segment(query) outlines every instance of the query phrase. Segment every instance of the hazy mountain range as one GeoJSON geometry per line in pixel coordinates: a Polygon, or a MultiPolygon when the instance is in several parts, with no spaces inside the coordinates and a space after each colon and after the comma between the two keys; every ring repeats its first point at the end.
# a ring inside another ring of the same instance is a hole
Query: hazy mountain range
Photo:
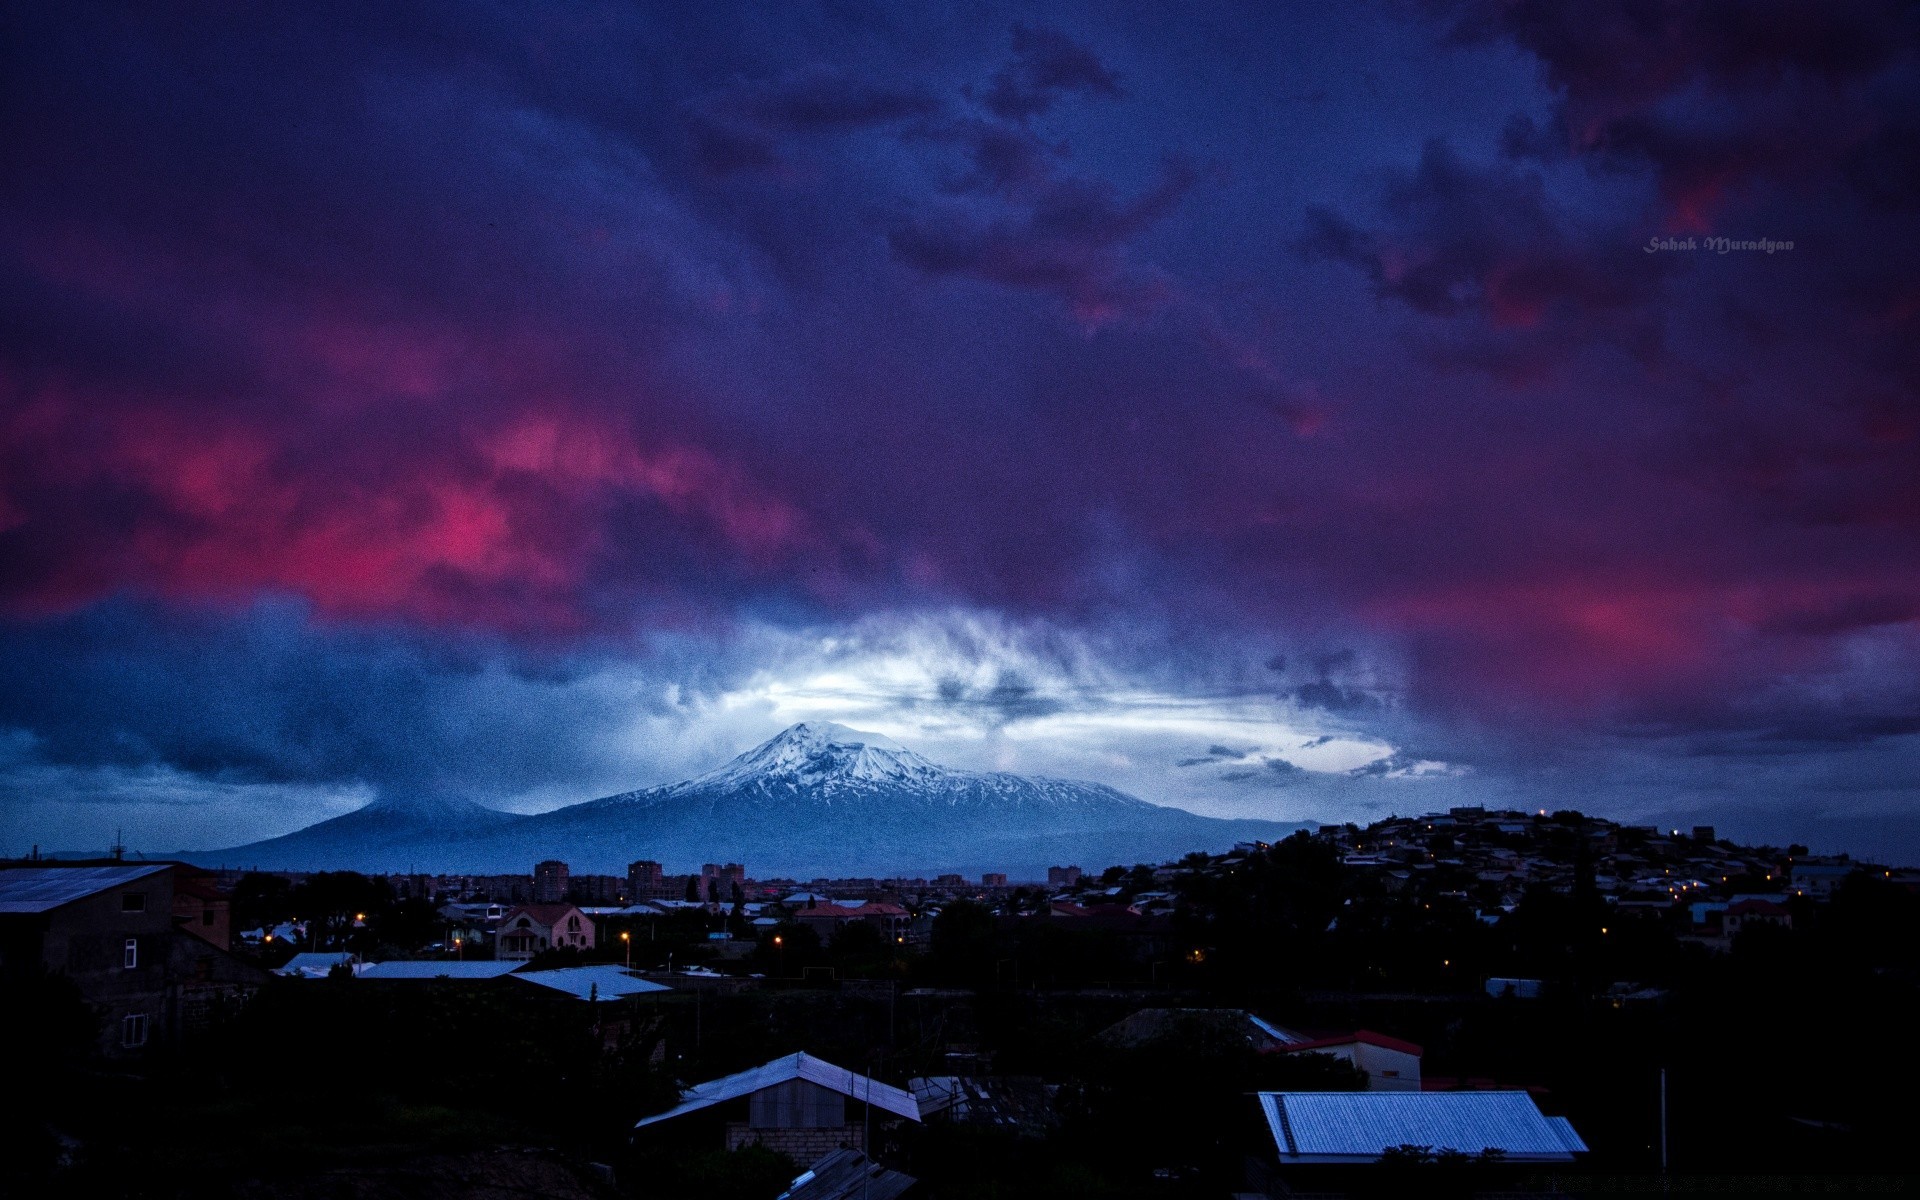
{"type": "Polygon", "coordinates": [[[960,771],[941,766],[884,737],[829,723],[800,723],[713,771],[683,782],[611,796],[536,815],[509,814],[463,801],[382,801],[279,838],[186,856],[201,863],[281,869],[323,869],[527,872],[538,859],[562,858],[575,873],[624,873],[630,860],[657,859],[673,874],[696,870],[702,862],[740,862],[756,877],[1007,872],[1016,879],[1043,878],[1047,865],[1075,864],[1090,868],[1172,858],[1194,850],[1220,851],[1239,841],[1276,839],[1302,827],[1296,823],[1212,818],[1149,803],[1101,784],[1010,774],[960,771]]]}

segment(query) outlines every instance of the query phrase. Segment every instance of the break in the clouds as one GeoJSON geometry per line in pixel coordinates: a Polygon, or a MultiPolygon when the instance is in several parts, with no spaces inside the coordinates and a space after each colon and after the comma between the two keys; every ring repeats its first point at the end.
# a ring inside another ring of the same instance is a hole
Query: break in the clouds
{"type": "Polygon", "coordinates": [[[695,772],[796,718],[842,719],[957,764],[1086,776],[1206,812],[1344,820],[1450,801],[1582,807],[1861,848],[1872,821],[1914,833],[1920,627],[1920,373],[1915,356],[1920,18],[1898,3],[1563,6],[1442,1],[1341,10],[1202,4],[1174,23],[1060,5],[987,5],[959,14],[800,4],[775,13],[634,6],[245,13],[88,3],[21,13],[11,29],[0,128],[10,170],[0,196],[0,791],[7,844],[97,842],[110,823],[157,847],[273,833],[375,796],[437,791],[530,809],[695,772]]]}

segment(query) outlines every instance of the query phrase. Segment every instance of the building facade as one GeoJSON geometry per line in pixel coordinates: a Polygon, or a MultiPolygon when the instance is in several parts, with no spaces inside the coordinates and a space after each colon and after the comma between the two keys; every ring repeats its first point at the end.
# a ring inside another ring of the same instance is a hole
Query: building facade
{"type": "Polygon", "coordinates": [[[572,904],[534,904],[515,908],[502,919],[496,935],[496,960],[528,960],[549,949],[591,950],[595,944],[594,922],[572,904]]]}

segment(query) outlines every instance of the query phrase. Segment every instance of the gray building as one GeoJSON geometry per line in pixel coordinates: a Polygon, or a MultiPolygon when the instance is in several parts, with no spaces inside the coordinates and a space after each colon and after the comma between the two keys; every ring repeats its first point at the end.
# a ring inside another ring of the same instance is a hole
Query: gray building
{"type": "Polygon", "coordinates": [[[114,863],[102,864],[23,864],[0,867],[0,965],[14,970],[36,966],[71,979],[99,1022],[100,1049],[107,1054],[137,1053],[148,1045],[198,1029],[236,1010],[264,982],[265,974],[203,938],[180,928],[175,919],[175,863],[114,863]]]}

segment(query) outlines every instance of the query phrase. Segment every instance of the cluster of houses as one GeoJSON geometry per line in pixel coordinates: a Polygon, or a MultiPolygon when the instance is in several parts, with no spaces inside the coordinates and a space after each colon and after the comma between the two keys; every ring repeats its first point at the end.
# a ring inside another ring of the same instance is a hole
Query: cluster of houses
{"type": "Polygon", "coordinates": [[[1390,889],[1449,896],[1476,904],[1485,920],[1511,912],[1526,889],[1540,885],[1565,894],[1583,886],[1622,913],[1651,912],[1677,920],[1680,934],[1723,949],[1742,928],[1761,923],[1791,926],[1790,899],[1826,900],[1846,878],[1862,872],[1920,891],[1920,871],[1859,862],[1845,855],[1813,857],[1797,846],[1784,851],[1744,847],[1719,838],[1711,825],[1684,830],[1625,825],[1573,812],[1490,811],[1479,807],[1454,807],[1445,812],[1383,821],[1367,826],[1322,826],[1316,837],[1337,847],[1347,868],[1375,875],[1390,889]]]}
{"type": "MultiPolygon", "coordinates": [[[[1043,919],[1081,928],[1156,936],[1181,904],[1183,875],[1232,871],[1266,847],[1253,846],[1097,876],[1075,867],[1054,867],[1045,885],[984,879],[751,881],[738,864],[707,864],[699,875],[668,876],[657,862],[635,862],[619,888],[544,861],[529,876],[445,878],[433,885],[449,935],[437,960],[368,962],[347,949],[298,952],[273,973],[294,980],[348,979],[405,986],[436,981],[507,987],[560,1002],[633,1007],[691,982],[670,972],[662,984],[619,953],[649,921],[692,912],[711,918],[720,959],[789,923],[814,929],[826,944],[858,924],[886,943],[922,943],[941,905],[962,897],[985,902],[1001,921],[1043,919]],[[591,962],[542,968],[534,962],[557,949],[591,962]]],[[[1824,901],[1857,872],[1920,891],[1919,871],[1733,845],[1703,826],[1684,831],[1626,826],[1577,814],[1459,809],[1371,824],[1322,827],[1315,837],[1389,890],[1456,898],[1496,921],[1529,889],[1586,890],[1622,911],[1656,911],[1708,946],[1724,946],[1756,924],[1791,925],[1796,904],[1824,901]]],[[[136,1055],[151,1043],[187,1035],[245,1004],[269,976],[232,943],[305,940],[297,925],[234,933],[222,876],[183,863],[114,861],[0,863],[0,965],[67,975],[101,1019],[101,1051],[136,1055]]],[[[1587,1148],[1565,1119],[1542,1113],[1530,1092],[1423,1077],[1421,1046],[1372,1030],[1301,1031],[1240,1010],[1144,1008],[1100,1035],[1117,1046],[1145,1042],[1184,1022],[1206,1022],[1264,1054],[1326,1056],[1350,1066],[1364,1091],[1262,1093],[1251,1097],[1272,1143],[1246,1185],[1251,1195],[1344,1190],[1340,1172],[1360,1163],[1445,1160],[1493,1173],[1573,1160],[1587,1148]]],[[[801,1052],[686,1089],[677,1105],[638,1121],[636,1137],[670,1136],[730,1149],[763,1144],[811,1165],[787,1194],[793,1200],[902,1194],[916,1182],[887,1162],[891,1130],[921,1122],[981,1123],[1042,1137],[1053,1126],[1055,1086],[1043,1080],[956,1073],[885,1082],[801,1052]]],[[[1538,995],[1538,980],[1489,979],[1491,995],[1538,995]]],[[[428,879],[402,876],[403,890],[427,887],[428,879]]]]}
{"type": "MultiPolygon", "coordinates": [[[[1358,1064],[1354,1048],[1375,1043],[1394,1054],[1411,1053],[1415,1066],[1411,1085],[1382,1058],[1372,1063],[1365,1090],[1257,1092],[1245,1098],[1264,1126],[1266,1143],[1247,1159],[1243,1198],[1345,1193],[1354,1183],[1370,1190],[1378,1178],[1354,1169],[1398,1163],[1413,1167],[1450,1161],[1472,1171],[1454,1178],[1480,1189],[1511,1185],[1545,1168],[1573,1163],[1589,1149],[1567,1118],[1542,1112],[1533,1094],[1519,1089],[1423,1090],[1417,1079],[1418,1047],[1374,1037],[1308,1038],[1237,1010],[1147,1010],[1129,1017],[1102,1036],[1121,1043],[1148,1038],[1179,1022],[1200,1020],[1241,1031],[1260,1052],[1330,1054],[1358,1064]]],[[[1053,1100],[1059,1088],[1034,1078],[950,1075],[911,1078],[902,1087],[803,1052],[686,1088],[677,1105],[638,1120],[634,1136],[732,1150],[761,1145],[810,1165],[783,1199],[907,1193],[918,1181],[886,1164],[904,1126],[943,1123],[974,1126],[1017,1137],[1044,1137],[1057,1125],[1053,1100]]]]}

